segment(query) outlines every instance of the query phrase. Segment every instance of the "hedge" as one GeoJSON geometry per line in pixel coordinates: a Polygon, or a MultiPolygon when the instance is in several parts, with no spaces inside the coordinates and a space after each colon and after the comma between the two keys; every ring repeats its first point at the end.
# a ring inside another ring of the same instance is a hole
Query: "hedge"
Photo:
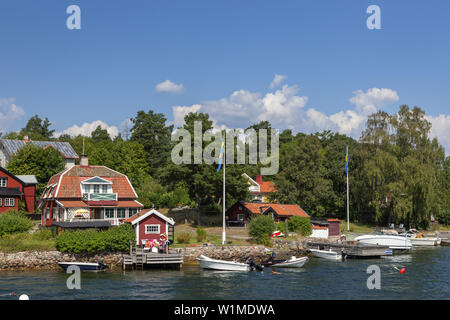
{"type": "Polygon", "coordinates": [[[129,242],[135,243],[135,233],[132,226],[129,224],[124,224],[117,227],[114,227],[106,231],[87,230],[67,231],[64,232],[56,238],[56,249],[62,252],[75,253],[82,253],[111,252],[126,252],[129,248],[129,242]]]}

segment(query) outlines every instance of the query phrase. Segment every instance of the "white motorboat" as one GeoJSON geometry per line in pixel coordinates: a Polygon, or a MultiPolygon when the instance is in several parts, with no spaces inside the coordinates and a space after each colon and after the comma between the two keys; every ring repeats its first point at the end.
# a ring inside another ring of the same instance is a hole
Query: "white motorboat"
{"type": "Polygon", "coordinates": [[[396,250],[410,250],[412,246],[411,240],[405,236],[389,235],[381,233],[374,232],[374,233],[366,235],[356,237],[354,240],[362,244],[371,245],[376,245],[387,246],[391,249],[396,250]]]}
{"type": "Polygon", "coordinates": [[[65,270],[67,270],[70,266],[74,266],[78,267],[81,271],[102,271],[106,269],[107,267],[108,266],[101,261],[99,261],[95,263],[77,262],[59,262],[58,265],[65,270]]]}
{"type": "Polygon", "coordinates": [[[242,263],[235,261],[229,261],[214,259],[208,257],[201,254],[197,260],[202,268],[206,269],[226,271],[251,271],[258,267],[253,263],[242,263]]]}
{"type": "Polygon", "coordinates": [[[342,260],[342,254],[331,250],[332,249],[327,250],[311,249],[308,250],[311,251],[314,257],[317,257],[332,260],[342,260]]]}

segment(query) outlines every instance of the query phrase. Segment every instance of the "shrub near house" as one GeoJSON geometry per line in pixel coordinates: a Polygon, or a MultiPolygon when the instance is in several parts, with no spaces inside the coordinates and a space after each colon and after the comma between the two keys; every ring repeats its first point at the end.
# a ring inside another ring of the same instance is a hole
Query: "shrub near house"
{"type": "Polygon", "coordinates": [[[86,230],[70,231],[66,231],[57,237],[56,242],[56,249],[62,252],[75,253],[86,253],[109,252],[126,252],[129,248],[129,243],[135,243],[135,233],[131,225],[127,224],[124,224],[117,227],[114,227],[106,231],[86,230]]]}

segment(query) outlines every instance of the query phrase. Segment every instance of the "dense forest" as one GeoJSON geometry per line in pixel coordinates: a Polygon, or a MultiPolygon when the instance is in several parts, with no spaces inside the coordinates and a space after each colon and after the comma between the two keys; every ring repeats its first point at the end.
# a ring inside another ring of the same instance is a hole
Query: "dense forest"
{"type": "MultiPolygon", "coordinates": [[[[450,160],[436,138],[430,139],[431,123],[427,121],[423,110],[402,105],[394,115],[379,111],[368,117],[365,129],[358,140],[336,133],[328,131],[313,134],[295,133],[291,130],[279,131],[279,173],[263,178],[274,181],[278,190],[271,199],[283,203],[296,203],[312,216],[323,216],[344,218],[346,214],[346,182],[345,159],[346,145],[349,150],[350,218],[355,221],[379,225],[404,223],[407,227],[428,228],[431,216],[445,224],[450,224],[450,160]]],[[[132,120],[132,127],[112,140],[107,131],[99,126],[89,137],[63,135],[55,139],[48,119],[42,119],[37,115],[29,119],[25,127],[19,132],[10,132],[3,135],[2,139],[22,139],[25,134],[32,140],[56,140],[69,142],[78,154],[87,153],[91,165],[104,165],[127,175],[136,189],[140,201],[147,207],[174,207],[179,205],[197,208],[200,216],[201,208],[220,213],[222,200],[222,172],[217,172],[217,165],[199,164],[172,164],[171,151],[177,141],[172,141],[171,136],[174,130],[163,114],[150,110],[138,112],[132,120]]],[[[40,191],[51,176],[64,168],[64,161],[57,151],[50,148],[43,150],[29,144],[12,158],[7,169],[16,174],[36,174],[40,191]]],[[[230,206],[239,200],[249,199],[247,183],[241,176],[244,172],[253,177],[259,173],[261,164],[251,165],[247,163],[228,165],[226,177],[227,189],[226,207],[230,206]]],[[[201,121],[203,133],[214,125],[207,113],[191,113],[185,116],[183,128],[194,134],[194,121],[201,121]]],[[[272,129],[270,122],[264,121],[250,126],[255,129],[272,129]]]]}

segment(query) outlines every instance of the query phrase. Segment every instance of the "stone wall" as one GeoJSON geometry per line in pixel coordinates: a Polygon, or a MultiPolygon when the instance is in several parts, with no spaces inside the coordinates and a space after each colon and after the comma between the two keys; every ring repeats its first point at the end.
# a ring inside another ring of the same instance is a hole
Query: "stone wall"
{"type": "Polygon", "coordinates": [[[95,262],[101,260],[110,267],[114,268],[122,266],[122,253],[116,253],[86,254],[67,254],[56,251],[45,251],[43,252],[31,251],[29,252],[3,253],[0,252],[0,270],[26,270],[33,269],[37,270],[44,269],[59,269],[58,262],[73,262],[77,261],[82,262],[95,262]]]}
{"type": "MultiPolygon", "coordinates": [[[[71,261],[88,262],[96,262],[100,259],[111,268],[122,268],[122,253],[81,254],[72,254],[62,253],[58,251],[47,251],[43,252],[31,251],[32,252],[0,253],[0,270],[55,269],[59,269],[58,262],[67,262],[71,261]]],[[[254,246],[235,246],[189,247],[174,249],[170,251],[183,254],[185,263],[197,263],[196,258],[203,254],[213,259],[234,260],[243,262],[251,255],[257,264],[267,259],[268,257],[264,246],[260,245],[254,246]]],[[[274,246],[271,250],[275,252],[278,259],[286,259],[293,255],[298,257],[308,255],[307,248],[305,244],[306,238],[299,241],[292,241],[280,239],[274,240],[274,246]]],[[[324,238],[319,241],[328,242],[324,238]]]]}

